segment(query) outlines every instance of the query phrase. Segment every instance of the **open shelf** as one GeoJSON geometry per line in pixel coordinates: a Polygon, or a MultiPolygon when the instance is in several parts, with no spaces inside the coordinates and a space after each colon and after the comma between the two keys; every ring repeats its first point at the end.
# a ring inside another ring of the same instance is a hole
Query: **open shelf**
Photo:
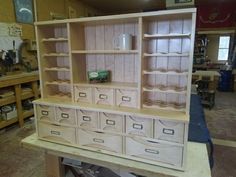
{"type": "Polygon", "coordinates": [[[1,98],[0,101],[0,106],[5,106],[3,105],[11,104],[15,102],[16,102],[16,100],[15,96],[8,96],[10,97],[1,98]]]}
{"type": "Polygon", "coordinates": [[[93,83],[83,82],[81,83],[76,83],[73,85],[77,86],[92,87],[92,88],[96,87],[105,88],[112,88],[125,89],[136,90],[138,88],[138,84],[136,83],[132,83],[118,82],[114,82],[98,83],[93,83]]]}
{"type": "Polygon", "coordinates": [[[30,117],[34,115],[34,110],[33,109],[31,110],[24,110],[23,113],[23,119],[30,117]]]}
{"type": "Polygon", "coordinates": [[[26,92],[22,92],[21,96],[21,100],[24,100],[34,97],[34,95],[32,91],[24,91],[26,92]]]}
{"type": "Polygon", "coordinates": [[[149,75],[158,74],[175,75],[180,75],[187,76],[188,74],[188,72],[186,71],[180,72],[182,71],[174,71],[160,70],[145,70],[144,69],[143,74],[151,74],[149,75]]]}
{"type": "Polygon", "coordinates": [[[189,53],[166,53],[162,52],[164,53],[144,53],[144,57],[188,57],[189,55],[189,53]]]}
{"type": "Polygon", "coordinates": [[[70,81],[68,80],[55,80],[57,81],[53,81],[49,82],[50,81],[45,82],[46,85],[66,85],[70,86],[70,81]]]}
{"type": "Polygon", "coordinates": [[[0,129],[15,123],[18,122],[18,118],[16,117],[17,118],[13,118],[9,120],[4,120],[0,121],[0,129]]]}
{"type": "Polygon", "coordinates": [[[69,54],[67,53],[47,53],[42,55],[45,57],[69,57],[69,54]]]}
{"type": "Polygon", "coordinates": [[[62,71],[69,72],[70,70],[70,68],[66,67],[47,67],[43,69],[46,71],[62,71]]]}
{"type": "Polygon", "coordinates": [[[137,54],[138,52],[138,50],[72,50],[71,52],[75,54],[137,54]]]}
{"type": "Polygon", "coordinates": [[[190,37],[191,36],[190,33],[181,34],[179,33],[171,33],[167,34],[144,34],[144,39],[147,38],[147,39],[150,38],[150,39],[155,38],[177,38],[190,37]]]}
{"type": "Polygon", "coordinates": [[[68,40],[68,38],[64,38],[63,37],[59,38],[44,38],[43,37],[42,42],[67,42],[68,40]]]}
{"type": "Polygon", "coordinates": [[[163,85],[157,86],[150,86],[147,85],[143,86],[143,91],[152,92],[158,92],[169,93],[182,94],[186,94],[187,92],[187,87],[183,87],[171,86],[161,86],[163,85]]]}

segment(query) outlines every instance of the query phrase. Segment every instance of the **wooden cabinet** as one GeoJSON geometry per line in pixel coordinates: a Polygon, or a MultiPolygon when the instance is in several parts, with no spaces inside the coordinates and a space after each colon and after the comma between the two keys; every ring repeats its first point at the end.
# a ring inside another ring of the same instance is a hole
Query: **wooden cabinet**
{"type": "MultiPolygon", "coordinates": [[[[36,29],[41,82],[42,99],[35,102],[35,106],[45,105],[52,106],[55,112],[54,123],[60,130],[64,130],[63,126],[76,129],[76,141],[65,142],[63,137],[55,138],[56,135],[40,136],[40,125],[38,132],[39,138],[48,140],[52,139],[57,142],[98,151],[105,153],[172,168],[183,170],[185,165],[185,158],[188,129],[191,80],[195,27],[196,9],[173,10],[143,13],[85,18],[40,22],[36,22],[36,29]],[[89,71],[109,70],[110,75],[109,82],[99,83],[91,83],[87,77],[89,71]],[[118,38],[124,34],[131,36],[132,46],[126,50],[120,50],[116,43],[118,38]]],[[[49,122],[42,119],[42,113],[38,112],[37,119],[38,125],[48,124],[48,128],[54,128],[49,122]]]]}

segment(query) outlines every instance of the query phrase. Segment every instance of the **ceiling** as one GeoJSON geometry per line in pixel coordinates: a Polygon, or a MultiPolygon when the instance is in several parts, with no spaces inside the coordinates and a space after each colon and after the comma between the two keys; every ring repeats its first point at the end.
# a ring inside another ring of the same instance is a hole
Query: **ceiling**
{"type": "MultiPolygon", "coordinates": [[[[80,0],[87,4],[103,12],[107,13],[126,12],[134,12],[145,11],[156,10],[165,9],[166,0],[80,0]]],[[[212,4],[218,4],[230,2],[235,2],[235,0],[195,0],[195,4],[197,5],[212,4]]]]}

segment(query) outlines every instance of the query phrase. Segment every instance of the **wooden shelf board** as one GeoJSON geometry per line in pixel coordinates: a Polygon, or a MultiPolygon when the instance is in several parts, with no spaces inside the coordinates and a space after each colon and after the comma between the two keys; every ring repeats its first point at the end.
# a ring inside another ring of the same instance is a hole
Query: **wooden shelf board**
{"type": "Polygon", "coordinates": [[[162,90],[158,88],[153,87],[155,88],[151,88],[143,87],[143,91],[149,92],[153,92],[168,93],[181,94],[185,94],[188,92],[186,90],[180,91],[172,90],[168,89],[166,90],[162,90]]]}
{"type": "Polygon", "coordinates": [[[63,82],[58,82],[54,81],[52,82],[45,82],[46,85],[59,85],[70,86],[71,85],[70,82],[65,82],[67,81],[63,82]]]}
{"type": "Polygon", "coordinates": [[[162,109],[168,111],[175,111],[184,112],[187,110],[184,108],[176,108],[168,106],[167,107],[163,107],[156,105],[146,105],[144,102],[143,106],[144,108],[153,109],[162,109]]]}
{"type": "Polygon", "coordinates": [[[128,89],[136,90],[138,88],[138,84],[137,83],[133,83],[117,82],[113,82],[97,83],[93,83],[84,82],[80,83],[76,83],[73,85],[77,86],[90,87],[94,87],[109,88],[113,88],[128,89]]]}
{"type": "Polygon", "coordinates": [[[18,122],[18,118],[16,117],[17,118],[13,118],[9,120],[6,120],[0,121],[0,129],[10,125],[14,123],[18,122]]]}
{"type": "Polygon", "coordinates": [[[34,95],[32,91],[28,91],[26,92],[22,92],[21,96],[21,100],[29,99],[30,98],[34,97],[34,95]]]}
{"type": "Polygon", "coordinates": [[[16,100],[15,96],[8,96],[10,97],[1,98],[0,101],[0,106],[2,106],[16,102],[16,100]]]}
{"type": "Polygon", "coordinates": [[[144,57],[188,57],[189,55],[189,53],[144,53],[144,57]]]}
{"type": "Polygon", "coordinates": [[[167,34],[144,34],[144,38],[173,38],[186,37],[190,37],[191,36],[190,33],[181,34],[177,33],[171,33],[167,34]]]}
{"type": "Polygon", "coordinates": [[[164,72],[157,70],[143,70],[143,74],[151,74],[149,75],[153,74],[157,74],[172,75],[180,75],[187,76],[188,74],[188,72],[180,72],[170,71],[164,72]]]}
{"type": "Polygon", "coordinates": [[[66,38],[44,38],[43,37],[42,42],[65,42],[69,40],[66,38]]]}
{"type": "Polygon", "coordinates": [[[63,71],[68,72],[71,70],[69,68],[63,67],[47,67],[43,69],[46,71],[63,71]]]}
{"type": "Polygon", "coordinates": [[[138,53],[138,50],[72,50],[72,53],[75,54],[134,54],[138,53]]]}
{"type": "Polygon", "coordinates": [[[23,113],[23,119],[25,119],[26,118],[34,115],[34,113],[33,109],[31,110],[24,110],[23,113]]]}
{"type": "Polygon", "coordinates": [[[69,57],[69,54],[65,53],[46,53],[48,54],[43,54],[43,57],[69,57]]]}

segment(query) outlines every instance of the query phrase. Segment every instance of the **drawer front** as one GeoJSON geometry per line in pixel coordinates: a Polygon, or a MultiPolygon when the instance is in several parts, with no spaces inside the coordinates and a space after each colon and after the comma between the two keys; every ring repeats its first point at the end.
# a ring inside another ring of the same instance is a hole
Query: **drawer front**
{"type": "Polygon", "coordinates": [[[55,107],[43,105],[37,105],[36,110],[37,108],[37,119],[40,120],[45,120],[53,122],[55,121],[54,108],[55,107]]]}
{"type": "Polygon", "coordinates": [[[103,113],[100,113],[101,129],[103,130],[117,132],[122,133],[123,131],[123,126],[124,128],[123,123],[124,117],[121,115],[116,114],[112,114],[101,112],[103,113]]]}
{"type": "Polygon", "coordinates": [[[75,102],[81,102],[88,103],[92,103],[92,88],[87,87],[83,87],[75,86],[74,88],[75,98],[75,102]]]}
{"type": "Polygon", "coordinates": [[[114,105],[114,90],[112,89],[106,89],[94,88],[95,100],[95,104],[101,104],[110,105],[114,105]]]}
{"type": "Polygon", "coordinates": [[[122,149],[123,146],[122,141],[122,137],[120,136],[107,134],[103,133],[87,131],[79,129],[78,130],[78,139],[79,145],[83,146],[90,147],[97,149],[101,149],[118,153],[122,153],[123,152],[122,149]]]}
{"type": "Polygon", "coordinates": [[[58,107],[56,109],[56,121],[60,123],[68,124],[72,125],[76,125],[76,113],[75,109],[66,108],[58,107]]]}
{"type": "Polygon", "coordinates": [[[99,128],[98,114],[97,112],[82,110],[77,110],[78,119],[78,123],[79,127],[92,129],[96,129],[99,128]]]}
{"type": "Polygon", "coordinates": [[[64,143],[76,144],[76,129],[71,127],[60,126],[52,124],[49,124],[38,122],[38,136],[45,139],[54,141],[64,143]]]}
{"type": "Polygon", "coordinates": [[[183,143],[184,139],[184,127],[185,129],[184,123],[180,122],[165,121],[159,120],[155,120],[154,137],[155,138],[157,139],[170,141],[172,142],[183,143]]]}
{"type": "Polygon", "coordinates": [[[126,133],[128,134],[142,136],[152,138],[153,136],[153,120],[148,118],[143,118],[131,116],[126,116],[126,133]]]}
{"type": "Polygon", "coordinates": [[[141,138],[139,140],[138,138],[134,139],[132,138],[126,137],[126,154],[132,156],[139,157],[143,159],[146,159],[156,161],[173,165],[180,167],[182,166],[183,147],[176,146],[172,145],[169,145],[152,141],[145,140],[141,138]]]}
{"type": "Polygon", "coordinates": [[[116,104],[117,106],[130,107],[136,108],[137,106],[137,91],[131,90],[117,89],[116,92],[116,104]]]}

